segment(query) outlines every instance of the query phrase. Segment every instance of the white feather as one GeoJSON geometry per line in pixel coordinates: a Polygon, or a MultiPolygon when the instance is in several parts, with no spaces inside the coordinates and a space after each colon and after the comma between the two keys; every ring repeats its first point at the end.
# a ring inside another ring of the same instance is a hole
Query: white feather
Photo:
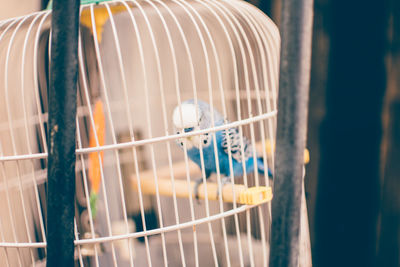
{"type": "Polygon", "coordinates": [[[174,126],[178,129],[180,129],[194,127],[198,126],[199,124],[198,120],[196,118],[196,112],[198,112],[198,117],[199,119],[201,115],[200,110],[197,110],[195,105],[190,103],[191,104],[187,103],[178,106],[174,109],[173,114],[173,120],[174,126]],[[181,120],[180,109],[182,110],[182,118],[181,120]]]}

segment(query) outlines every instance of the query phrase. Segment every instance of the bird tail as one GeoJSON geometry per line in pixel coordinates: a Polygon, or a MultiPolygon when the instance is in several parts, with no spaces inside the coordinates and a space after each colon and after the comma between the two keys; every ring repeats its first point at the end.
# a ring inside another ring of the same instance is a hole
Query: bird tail
{"type": "MultiPolygon", "coordinates": [[[[257,163],[258,171],[260,174],[264,174],[265,173],[265,169],[263,159],[262,157],[258,157],[257,159],[257,163]]],[[[272,173],[269,167],[268,170],[268,175],[271,179],[273,177],[272,173]]]]}

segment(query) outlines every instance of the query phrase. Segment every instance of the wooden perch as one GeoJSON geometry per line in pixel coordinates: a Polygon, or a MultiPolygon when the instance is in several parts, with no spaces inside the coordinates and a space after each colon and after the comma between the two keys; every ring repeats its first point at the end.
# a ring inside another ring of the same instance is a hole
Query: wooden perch
{"type": "MultiPolygon", "coordinates": [[[[257,187],[247,188],[243,185],[236,184],[234,185],[227,184],[222,189],[222,197],[224,202],[234,202],[234,195],[236,198],[236,202],[240,204],[246,204],[253,205],[272,200],[272,191],[270,187],[259,186],[257,187]]],[[[202,177],[201,171],[197,165],[189,160],[187,167],[184,161],[173,164],[172,169],[174,179],[176,196],[178,197],[187,198],[191,195],[194,197],[194,190],[195,182],[191,181],[189,187],[186,180],[187,176],[187,170],[193,180],[194,177],[202,177]]],[[[157,169],[158,188],[160,195],[167,196],[173,196],[173,185],[171,181],[171,171],[169,166],[165,166],[157,169]]],[[[153,170],[148,170],[140,173],[140,185],[142,193],[154,195],[156,194],[156,184],[154,178],[154,174],[153,170]]],[[[218,200],[218,184],[207,181],[206,186],[209,200],[218,200]]],[[[272,156],[273,147],[267,139],[265,147],[268,157],[272,156]]],[[[133,189],[138,191],[138,183],[136,175],[132,175],[131,181],[133,189]]],[[[205,193],[204,186],[202,183],[199,187],[199,199],[205,199],[205,193]]],[[[260,142],[255,145],[259,155],[262,155],[262,144],[260,142]]],[[[309,160],[309,154],[306,148],[304,155],[305,165],[309,160]]]]}
{"type": "MultiPolygon", "coordinates": [[[[270,141],[271,140],[266,140],[265,143],[265,148],[267,153],[267,157],[271,157],[272,155],[272,151],[275,151],[275,147],[274,146],[270,141]]],[[[304,150],[304,164],[308,164],[310,160],[310,156],[309,151],[306,147],[304,150]]],[[[260,155],[262,155],[262,142],[259,142],[255,145],[257,153],[260,155]]]]}
{"type": "MultiPolygon", "coordinates": [[[[243,185],[235,184],[236,185],[226,184],[222,189],[222,197],[223,201],[232,203],[236,197],[236,203],[241,204],[254,205],[270,201],[272,198],[272,192],[271,187],[258,186],[258,187],[247,188],[243,185]]],[[[191,195],[194,199],[194,192],[195,182],[191,181],[189,187],[186,180],[176,179],[174,182],[176,197],[187,198],[191,195]]],[[[140,183],[141,190],[143,194],[149,194],[156,195],[156,184],[154,178],[154,176],[145,178],[142,173],[140,183]]],[[[171,179],[162,178],[158,177],[158,186],[159,194],[165,196],[173,196],[173,185],[171,179]]],[[[218,200],[218,184],[209,182],[207,180],[206,189],[208,193],[208,200],[218,200]]],[[[204,184],[199,184],[199,199],[205,199],[205,195],[204,184]]],[[[134,189],[138,191],[138,181],[134,175],[131,182],[134,189]]]]}

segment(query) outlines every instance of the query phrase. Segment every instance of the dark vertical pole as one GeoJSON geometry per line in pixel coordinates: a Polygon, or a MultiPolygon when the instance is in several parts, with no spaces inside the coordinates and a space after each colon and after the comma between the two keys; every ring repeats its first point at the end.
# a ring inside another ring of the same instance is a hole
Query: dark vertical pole
{"type": "Polygon", "coordinates": [[[399,177],[400,171],[400,166],[399,162],[400,154],[400,1],[396,0],[389,0],[391,13],[390,34],[391,38],[390,47],[390,58],[387,65],[388,69],[388,84],[384,104],[386,111],[383,117],[385,122],[383,143],[386,148],[381,150],[385,159],[380,161],[384,164],[384,169],[381,202],[378,251],[378,266],[400,266],[400,181],[399,177]]]}
{"type": "Polygon", "coordinates": [[[376,233],[379,202],[379,163],[380,157],[382,102],[386,86],[385,68],[384,61],[387,23],[385,1],[362,0],[346,1],[337,1],[331,0],[330,47],[328,82],[326,97],[326,115],[321,130],[321,162],[318,185],[318,193],[316,207],[316,240],[314,258],[318,266],[376,266],[376,233]]]}
{"type": "Polygon", "coordinates": [[[46,9],[49,2],[49,0],[41,0],[41,8],[42,10],[46,9]]]}
{"type": "Polygon", "coordinates": [[[274,198],[272,202],[272,221],[270,267],[282,266],[298,267],[300,226],[301,197],[303,184],[302,180],[307,122],[307,113],[309,90],[311,53],[313,8],[313,0],[300,0],[296,1],[282,0],[281,38],[282,36],[279,90],[275,168],[274,187],[274,198]]]}
{"type": "MultiPolygon", "coordinates": [[[[261,10],[266,14],[271,17],[272,15],[272,0],[261,0],[257,2],[257,7],[261,10]]],[[[250,1],[248,2],[252,2],[254,1],[250,1]]],[[[255,4],[254,2],[253,4],[255,4]]]]}
{"type": "Polygon", "coordinates": [[[74,209],[75,187],[75,161],[76,123],[76,101],[78,61],[77,56],[80,0],[54,0],[53,5],[50,73],[49,102],[48,149],[49,153],[48,162],[47,235],[47,267],[53,267],[74,266],[74,209]]]}
{"type": "Polygon", "coordinates": [[[400,229],[400,181],[399,177],[400,169],[399,161],[400,155],[400,100],[398,98],[390,104],[389,130],[386,163],[382,194],[383,192],[381,207],[380,232],[380,236],[378,244],[378,262],[377,266],[400,266],[400,247],[399,243],[400,229]]]}

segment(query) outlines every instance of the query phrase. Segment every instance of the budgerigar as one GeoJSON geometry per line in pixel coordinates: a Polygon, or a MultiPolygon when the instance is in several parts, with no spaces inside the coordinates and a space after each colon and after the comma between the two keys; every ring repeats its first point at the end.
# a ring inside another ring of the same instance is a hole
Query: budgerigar
{"type": "MultiPolygon", "coordinates": [[[[223,184],[230,182],[229,149],[230,148],[232,157],[233,177],[241,177],[244,173],[242,160],[243,161],[240,135],[237,128],[231,128],[224,130],[216,131],[216,137],[220,174],[225,176],[222,180],[223,184]],[[228,140],[230,144],[228,147],[228,140]]],[[[196,106],[194,99],[190,99],[175,108],[173,112],[173,123],[177,133],[186,133],[198,130],[202,130],[212,127],[211,112],[209,104],[198,99],[196,106]]],[[[205,175],[208,180],[212,173],[217,173],[214,149],[213,138],[211,133],[204,133],[206,134],[188,137],[177,140],[177,142],[182,148],[185,141],[189,159],[193,160],[201,169],[200,146],[200,142],[203,152],[204,163],[205,171],[205,175]]],[[[246,173],[254,172],[255,165],[254,160],[253,149],[249,140],[243,136],[244,156],[246,173]]],[[[214,109],[214,126],[220,126],[224,124],[224,119],[222,115],[214,109]]],[[[257,171],[262,174],[265,172],[263,161],[261,157],[256,157],[257,163],[257,171]]],[[[198,185],[202,182],[201,178],[196,181],[195,195],[198,199],[198,185]]],[[[272,176],[269,169],[267,175],[272,176]]]]}

